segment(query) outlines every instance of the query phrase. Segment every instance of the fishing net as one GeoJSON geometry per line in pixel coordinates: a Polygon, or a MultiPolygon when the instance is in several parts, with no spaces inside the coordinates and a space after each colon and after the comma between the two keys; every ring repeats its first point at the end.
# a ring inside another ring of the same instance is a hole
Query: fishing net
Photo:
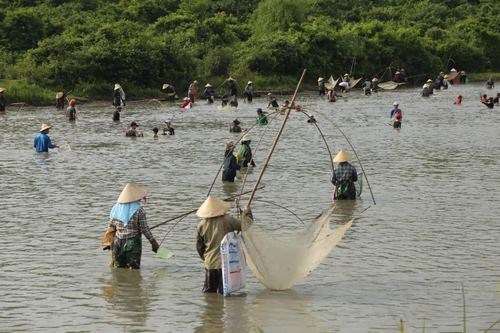
{"type": "Polygon", "coordinates": [[[243,230],[242,237],[247,264],[259,281],[271,290],[284,290],[288,289],[311,273],[331,251],[341,239],[352,224],[353,220],[333,230],[330,229],[330,220],[335,207],[333,204],[313,220],[305,224],[303,228],[283,239],[272,236],[247,217],[242,217],[243,230]]]}

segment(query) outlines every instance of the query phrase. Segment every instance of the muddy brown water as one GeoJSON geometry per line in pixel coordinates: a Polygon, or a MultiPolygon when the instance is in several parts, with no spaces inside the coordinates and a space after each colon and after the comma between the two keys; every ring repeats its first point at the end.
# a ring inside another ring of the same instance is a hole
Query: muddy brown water
{"type": "MultiPolygon", "coordinates": [[[[62,113],[50,108],[11,107],[0,118],[0,180],[2,187],[0,274],[0,332],[32,331],[46,332],[398,332],[400,318],[406,322],[408,332],[461,332],[463,328],[463,285],[466,303],[467,329],[471,332],[483,331],[500,318],[500,161],[500,107],[490,110],[477,102],[484,87],[472,84],[450,88],[424,100],[415,88],[384,92],[367,97],[354,91],[332,104],[312,93],[302,93],[297,102],[315,116],[332,150],[350,148],[334,124],[347,134],[361,159],[377,203],[373,204],[366,184],[352,214],[372,206],[357,219],[340,244],[309,277],[289,291],[268,291],[249,273],[245,293],[232,297],[202,294],[203,266],[195,251],[196,216],[188,216],[169,233],[164,243],[176,256],[164,261],[154,256],[147,241],[143,241],[143,262],[141,271],[111,270],[108,266],[109,255],[101,250],[99,242],[106,227],[109,211],[126,181],[137,181],[150,189],[146,210],[150,226],[197,207],[204,199],[222,161],[224,141],[238,138],[228,132],[228,123],[237,116],[245,129],[253,125],[256,107],[266,107],[265,99],[256,98],[252,104],[241,103],[238,112],[221,111],[202,102],[186,113],[175,106],[156,102],[130,102],[118,124],[111,121],[113,108],[106,104],[79,104],[76,124],[67,123],[62,113]],[[54,124],[49,136],[61,147],[46,154],[35,154],[32,141],[42,121],[54,124]],[[161,127],[165,117],[172,117],[177,134],[152,140],[152,127],[161,127]],[[399,101],[404,116],[402,130],[394,130],[389,124],[389,111],[394,101],[399,101]],[[122,135],[129,122],[137,120],[146,137],[133,140],[122,135]],[[458,93],[465,97],[461,107],[451,104],[458,93]]],[[[304,220],[310,220],[330,204],[331,188],[329,155],[317,130],[299,113],[293,113],[262,182],[266,187],[259,191],[253,206],[255,220],[279,237],[301,226],[301,221],[279,206],[285,206],[304,220]]],[[[255,159],[260,167],[281,120],[280,116],[268,126],[252,130],[252,148],[263,137],[255,159]]],[[[212,193],[224,197],[239,192],[242,182],[223,184],[218,177],[212,193]]],[[[172,223],[153,230],[156,237],[161,240],[172,223]]],[[[257,177],[257,168],[248,177],[251,186],[257,177]]],[[[337,214],[342,215],[345,207],[339,207],[337,214]]],[[[336,215],[334,223],[344,218],[336,215]]]]}

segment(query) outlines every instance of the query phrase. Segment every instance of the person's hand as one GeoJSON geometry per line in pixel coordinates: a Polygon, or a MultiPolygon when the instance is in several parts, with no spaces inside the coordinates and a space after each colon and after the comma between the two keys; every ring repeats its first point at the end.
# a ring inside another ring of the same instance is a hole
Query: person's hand
{"type": "Polygon", "coordinates": [[[103,246],[103,250],[109,250],[112,248],[110,247],[112,246],[108,245],[104,247],[103,246]]]}
{"type": "Polygon", "coordinates": [[[159,249],[159,245],[157,241],[155,240],[154,239],[152,243],[151,241],[152,249],[152,251],[156,253],[157,253],[158,249],[159,249]]]}

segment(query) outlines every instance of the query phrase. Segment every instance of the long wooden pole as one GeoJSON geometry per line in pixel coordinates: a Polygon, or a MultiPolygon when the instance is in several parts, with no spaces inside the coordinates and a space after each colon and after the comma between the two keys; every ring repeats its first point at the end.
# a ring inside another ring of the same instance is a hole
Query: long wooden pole
{"type": "Polygon", "coordinates": [[[270,160],[276,146],[283,131],[288,118],[295,101],[299,88],[304,77],[307,69],[304,69],[299,81],[297,85],[289,106],[285,114],[283,121],[271,147],[267,157],[260,172],[257,180],[250,195],[249,199],[247,203],[245,211],[249,210],[256,191],[259,185],[261,180],[270,160]]]}
{"type": "MultiPolygon", "coordinates": [[[[150,229],[154,229],[169,222],[182,218],[193,213],[197,211],[198,208],[197,208],[190,211],[177,216],[169,219],[163,222],[157,224],[150,227],[150,229]]],[[[251,192],[249,189],[249,191],[231,196],[224,199],[222,200],[225,201],[230,201],[236,198],[249,193],[251,192]]],[[[262,187],[257,188],[257,190],[264,188],[264,186],[260,186],[262,187]]]]}

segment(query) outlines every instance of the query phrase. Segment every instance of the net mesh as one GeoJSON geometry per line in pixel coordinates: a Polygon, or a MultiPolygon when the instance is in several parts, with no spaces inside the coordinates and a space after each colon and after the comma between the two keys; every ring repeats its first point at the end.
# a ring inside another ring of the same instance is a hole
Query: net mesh
{"type": "Polygon", "coordinates": [[[290,288],[310,274],[331,251],[341,239],[352,224],[353,220],[332,230],[329,223],[335,206],[331,205],[313,220],[305,224],[303,228],[293,233],[286,238],[277,238],[267,232],[247,217],[242,217],[243,228],[242,237],[247,264],[259,281],[271,290],[285,290],[290,288]]]}

